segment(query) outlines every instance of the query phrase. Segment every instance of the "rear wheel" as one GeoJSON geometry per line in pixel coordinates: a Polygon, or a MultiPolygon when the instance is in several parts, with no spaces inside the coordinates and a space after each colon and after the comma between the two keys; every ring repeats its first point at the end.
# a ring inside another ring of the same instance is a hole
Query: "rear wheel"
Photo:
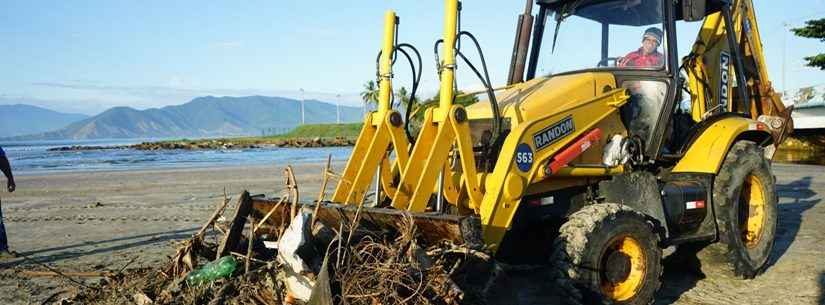
{"type": "Polygon", "coordinates": [[[725,274],[745,278],[752,278],[763,272],[768,262],[774,242],[777,219],[777,200],[774,179],[770,170],[770,164],[763,156],[762,149],[751,141],[739,141],[731,148],[714,183],[713,197],[719,230],[719,242],[708,246],[697,253],[704,271],[721,271],[725,274]]]}
{"type": "Polygon", "coordinates": [[[570,216],[569,220],[561,227],[559,236],[554,245],[553,263],[557,266],[557,275],[563,287],[576,290],[567,295],[585,304],[650,304],[660,285],[661,265],[661,250],[658,245],[658,237],[644,215],[622,205],[606,203],[588,206],[570,216]]]}

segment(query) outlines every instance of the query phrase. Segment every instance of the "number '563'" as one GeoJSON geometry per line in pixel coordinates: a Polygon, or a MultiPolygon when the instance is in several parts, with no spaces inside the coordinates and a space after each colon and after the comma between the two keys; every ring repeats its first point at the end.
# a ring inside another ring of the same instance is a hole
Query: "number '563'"
{"type": "Polygon", "coordinates": [[[533,154],[529,152],[520,152],[519,154],[518,152],[516,158],[517,156],[516,162],[519,163],[532,163],[533,161],[533,154]]]}

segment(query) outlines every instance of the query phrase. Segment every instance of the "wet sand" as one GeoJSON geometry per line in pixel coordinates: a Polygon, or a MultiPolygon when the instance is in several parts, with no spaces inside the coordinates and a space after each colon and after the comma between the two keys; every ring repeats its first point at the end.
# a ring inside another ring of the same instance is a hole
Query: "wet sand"
{"type": "MultiPolygon", "coordinates": [[[[0,304],[39,304],[50,295],[74,289],[78,285],[61,278],[34,278],[21,275],[20,270],[45,270],[34,261],[64,271],[118,271],[130,262],[129,268],[157,266],[175,252],[175,241],[185,239],[195,232],[222,200],[224,187],[230,196],[236,197],[243,190],[271,195],[279,194],[283,187],[283,165],[266,166],[152,170],[113,172],[71,173],[18,176],[18,192],[0,194],[11,248],[33,259],[22,258],[0,261],[0,304]]],[[[712,274],[703,276],[677,266],[665,265],[664,285],[655,304],[825,304],[825,204],[821,203],[825,189],[825,167],[818,166],[777,164],[773,169],[779,183],[780,207],[779,225],[772,264],[765,274],[753,280],[726,279],[712,274]]],[[[322,164],[303,164],[295,167],[302,198],[316,198],[321,180],[322,164]]],[[[339,163],[334,167],[339,170],[344,166],[339,163]]]]}

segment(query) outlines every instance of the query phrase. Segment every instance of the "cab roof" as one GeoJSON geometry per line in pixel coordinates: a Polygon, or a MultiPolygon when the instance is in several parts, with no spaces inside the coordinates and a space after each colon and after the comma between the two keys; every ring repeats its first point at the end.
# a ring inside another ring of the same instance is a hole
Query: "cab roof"
{"type": "MultiPolygon", "coordinates": [[[[642,26],[656,24],[660,24],[662,20],[663,5],[666,1],[658,0],[569,0],[535,0],[538,5],[545,7],[558,14],[562,12],[593,20],[600,23],[634,26],[642,26]],[[584,6],[595,5],[599,4],[604,5],[604,9],[598,10],[594,10],[576,11],[575,8],[584,6]]],[[[706,11],[705,16],[718,12],[724,4],[729,4],[729,0],[706,0],[706,11]]],[[[682,20],[682,10],[678,9],[682,4],[682,0],[675,1],[676,8],[676,20],[682,20]]]]}

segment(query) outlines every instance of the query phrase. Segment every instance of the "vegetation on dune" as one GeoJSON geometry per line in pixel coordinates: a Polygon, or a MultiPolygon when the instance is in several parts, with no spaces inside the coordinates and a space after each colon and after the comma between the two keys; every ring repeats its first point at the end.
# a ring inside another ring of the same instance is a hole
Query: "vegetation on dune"
{"type": "Polygon", "coordinates": [[[293,139],[336,138],[356,139],[361,129],[362,123],[343,123],[341,124],[311,124],[301,125],[284,134],[278,135],[258,137],[240,137],[212,139],[202,139],[196,140],[186,139],[163,141],[161,142],[210,142],[214,141],[223,142],[231,142],[237,144],[265,144],[274,141],[293,139]]]}
{"type": "Polygon", "coordinates": [[[268,137],[264,137],[264,139],[271,138],[283,139],[292,138],[314,138],[318,137],[323,138],[335,138],[339,137],[350,138],[357,138],[362,127],[363,123],[344,123],[342,124],[310,124],[298,126],[286,134],[268,137]]]}

